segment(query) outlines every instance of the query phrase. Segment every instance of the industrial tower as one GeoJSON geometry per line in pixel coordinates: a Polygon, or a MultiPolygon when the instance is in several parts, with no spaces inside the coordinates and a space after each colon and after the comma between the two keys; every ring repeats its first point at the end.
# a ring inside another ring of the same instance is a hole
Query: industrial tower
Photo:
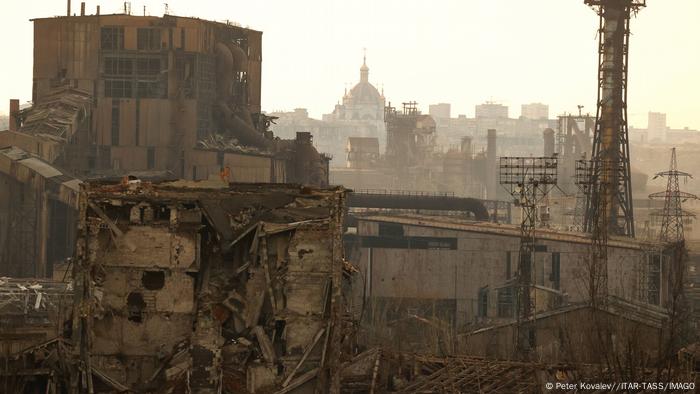
{"type": "Polygon", "coordinates": [[[588,164],[590,177],[587,188],[584,227],[586,232],[595,233],[601,222],[607,226],[606,233],[634,237],[634,226],[627,119],[627,83],[629,36],[629,25],[631,14],[646,6],[646,0],[585,0],[586,4],[594,8],[599,16],[599,55],[597,111],[591,159],[588,164]]]}
{"type": "Polygon", "coordinates": [[[666,191],[650,194],[648,198],[664,199],[664,208],[659,212],[652,213],[653,216],[661,216],[662,222],[659,238],[662,242],[676,244],[684,241],[683,219],[687,217],[694,217],[694,214],[683,210],[681,203],[689,199],[699,199],[696,195],[680,191],[679,182],[679,178],[687,179],[692,178],[691,174],[677,170],[676,148],[674,147],[672,151],[671,161],[669,170],[657,173],[654,178],[661,177],[667,178],[667,186],[666,191]]]}
{"type": "Polygon", "coordinates": [[[518,358],[527,359],[532,348],[536,346],[535,330],[532,326],[536,302],[533,291],[534,277],[535,248],[536,244],[537,205],[557,185],[557,175],[558,161],[557,156],[551,157],[501,157],[499,165],[499,181],[515,199],[515,205],[522,208],[522,216],[520,228],[520,243],[515,288],[516,322],[515,341],[515,353],[518,358]]]}

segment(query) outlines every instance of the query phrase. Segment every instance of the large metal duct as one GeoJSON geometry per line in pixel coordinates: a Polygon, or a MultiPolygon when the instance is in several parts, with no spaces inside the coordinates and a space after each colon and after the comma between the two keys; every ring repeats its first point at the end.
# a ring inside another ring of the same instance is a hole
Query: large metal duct
{"type": "Polygon", "coordinates": [[[230,109],[226,102],[220,100],[217,104],[217,110],[219,111],[219,115],[224,127],[232,133],[242,145],[254,146],[260,148],[266,149],[273,145],[271,141],[267,139],[251,125],[242,119],[230,109]]]}
{"type": "Polygon", "coordinates": [[[229,99],[231,94],[233,81],[233,69],[234,59],[230,49],[224,43],[217,43],[215,46],[217,74],[217,97],[221,100],[225,100],[229,99]]]}
{"type": "Polygon", "coordinates": [[[221,43],[217,43],[215,49],[217,64],[217,96],[218,100],[216,106],[222,125],[244,145],[253,146],[263,149],[267,149],[271,146],[271,142],[262,136],[253,126],[250,114],[244,106],[230,104],[239,101],[244,101],[244,97],[233,97],[232,92],[235,79],[234,72],[242,72],[247,70],[247,57],[241,48],[234,45],[228,45],[221,43]],[[238,108],[235,112],[232,108],[238,108]]]}
{"type": "Polygon", "coordinates": [[[472,213],[477,220],[482,221],[489,221],[489,213],[482,201],[473,198],[469,198],[445,196],[429,196],[399,195],[367,193],[358,193],[350,192],[347,197],[347,206],[357,208],[371,208],[394,209],[449,211],[459,211],[472,213]]]}
{"type": "Polygon", "coordinates": [[[244,72],[248,72],[248,57],[244,50],[240,46],[230,43],[226,45],[232,54],[233,62],[232,66],[234,71],[244,72]]]}

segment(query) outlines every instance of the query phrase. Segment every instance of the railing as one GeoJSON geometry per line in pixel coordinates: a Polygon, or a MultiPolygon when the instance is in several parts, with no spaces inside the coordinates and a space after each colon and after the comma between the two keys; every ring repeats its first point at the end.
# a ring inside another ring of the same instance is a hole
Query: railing
{"type": "Polygon", "coordinates": [[[420,196],[443,197],[455,197],[455,192],[432,192],[424,191],[402,190],[373,189],[358,189],[353,191],[353,193],[360,194],[385,195],[410,196],[420,196]]]}

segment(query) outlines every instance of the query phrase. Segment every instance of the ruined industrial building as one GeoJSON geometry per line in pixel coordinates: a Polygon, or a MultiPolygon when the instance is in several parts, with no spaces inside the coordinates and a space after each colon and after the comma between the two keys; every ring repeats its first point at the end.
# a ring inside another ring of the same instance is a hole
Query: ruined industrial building
{"type": "Polygon", "coordinates": [[[647,5],[642,0],[584,0],[599,16],[599,56],[597,110],[592,115],[579,110],[550,118],[547,104],[523,104],[521,118],[509,118],[508,107],[493,102],[477,105],[474,118],[451,117],[449,103],[434,104],[426,114],[412,98],[392,104],[370,81],[366,54],[360,69],[360,80],[322,120],[311,119],[305,110],[265,112],[262,96],[262,31],[191,17],[134,15],[128,4],[117,14],[93,13],[68,1],[65,16],[32,19],[34,34],[32,100],[29,106],[10,99],[7,124],[0,133],[0,393],[204,393],[369,393],[695,392],[700,379],[700,231],[693,229],[698,186],[689,181],[695,142],[676,148],[676,142],[700,137],[667,129],[669,143],[654,147],[627,125],[627,53],[631,19],[647,5]]]}

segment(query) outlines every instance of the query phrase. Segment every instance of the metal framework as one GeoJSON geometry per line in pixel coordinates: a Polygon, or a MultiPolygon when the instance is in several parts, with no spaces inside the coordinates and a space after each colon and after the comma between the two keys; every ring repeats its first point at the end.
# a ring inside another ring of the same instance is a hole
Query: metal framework
{"type": "MultiPolygon", "coordinates": [[[[573,181],[575,170],[575,161],[581,159],[591,156],[592,148],[592,138],[594,134],[596,118],[588,114],[584,115],[580,113],[578,115],[566,114],[558,117],[558,124],[556,138],[556,152],[560,158],[559,163],[560,182],[559,187],[569,193],[573,193],[574,186],[573,181]]],[[[579,106],[579,112],[582,107],[583,106],[579,106]]]]}
{"type": "Polygon", "coordinates": [[[608,260],[608,240],[611,233],[611,226],[609,221],[611,208],[609,199],[603,197],[614,195],[615,191],[619,190],[616,178],[622,165],[619,161],[599,160],[580,160],[576,162],[575,182],[586,197],[586,215],[583,220],[586,231],[591,233],[592,243],[589,258],[587,262],[589,298],[593,306],[597,306],[607,300],[608,290],[607,282],[608,274],[607,264],[608,260]]]}
{"type": "Polygon", "coordinates": [[[531,290],[533,282],[533,271],[532,266],[535,259],[535,232],[537,221],[537,205],[557,183],[557,157],[501,157],[499,165],[499,181],[515,199],[515,205],[522,207],[522,218],[520,228],[520,241],[518,265],[516,276],[516,307],[517,311],[516,352],[521,357],[526,358],[530,350],[535,344],[534,331],[529,325],[534,313],[534,301],[531,295],[531,290]]]}
{"type": "Polygon", "coordinates": [[[691,199],[699,199],[696,195],[680,191],[679,182],[679,178],[687,179],[692,177],[691,173],[682,172],[677,169],[676,149],[675,146],[672,150],[671,160],[669,170],[657,173],[655,177],[663,177],[667,178],[667,186],[666,191],[650,194],[648,198],[655,199],[664,199],[664,208],[660,211],[652,212],[651,216],[661,216],[662,222],[659,238],[662,242],[678,243],[684,240],[684,231],[683,224],[684,218],[692,218],[696,216],[692,213],[682,209],[682,202],[691,199]]]}
{"type": "Polygon", "coordinates": [[[590,166],[590,187],[587,195],[584,227],[587,232],[593,233],[598,225],[598,215],[602,214],[601,205],[606,205],[605,218],[608,227],[606,231],[612,234],[634,237],[634,224],[630,167],[627,115],[627,88],[628,70],[629,24],[631,15],[647,4],[641,0],[585,0],[586,4],[594,8],[599,16],[599,55],[597,113],[590,166]]]}

